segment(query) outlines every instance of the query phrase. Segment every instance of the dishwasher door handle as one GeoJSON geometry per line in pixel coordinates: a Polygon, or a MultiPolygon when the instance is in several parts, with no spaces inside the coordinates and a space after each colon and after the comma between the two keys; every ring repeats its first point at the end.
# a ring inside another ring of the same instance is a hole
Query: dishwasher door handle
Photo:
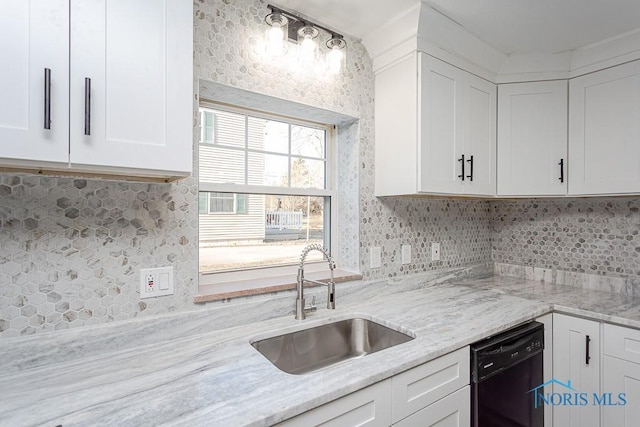
{"type": "Polygon", "coordinates": [[[586,335],[586,339],[585,341],[586,345],[586,349],[585,354],[586,354],[585,361],[586,365],[589,365],[590,359],[591,359],[590,354],[590,344],[591,340],[589,335],[586,335]]]}

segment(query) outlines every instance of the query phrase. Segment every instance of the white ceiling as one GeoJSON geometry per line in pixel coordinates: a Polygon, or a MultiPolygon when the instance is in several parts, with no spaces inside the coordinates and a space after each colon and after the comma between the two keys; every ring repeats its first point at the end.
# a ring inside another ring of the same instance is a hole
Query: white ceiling
{"type": "MultiPolygon", "coordinates": [[[[558,53],[590,45],[640,28],[640,0],[425,0],[425,2],[461,25],[468,31],[504,54],[525,53],[558,53]]],[[[421,0],[275,0],[274,3],[292,11],[296,11],[346,34],[361,38],[391,18],[417,4],[421,0]]]]}

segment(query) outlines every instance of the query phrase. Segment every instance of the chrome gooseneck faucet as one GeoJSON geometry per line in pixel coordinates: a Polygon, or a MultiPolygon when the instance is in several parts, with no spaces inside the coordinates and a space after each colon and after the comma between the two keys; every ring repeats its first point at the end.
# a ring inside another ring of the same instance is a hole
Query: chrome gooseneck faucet
{"type": "Polygon", "coordinates": [[[303,289],[305,281],[316,284],[327,286],[328,290],[327,301],[327,309],[335,309],[335,287],[334,274],[335,264],[328,250],[319,244],[313,244],[304,248],[301,255],[301,259],[297,277],[297,292],[295,318],[298,320],[304,320],[307,312],[316,311],[315,300],[315,296],[310,306],[306,306],[305,302],[303,289]],[[330,272],[331,276],[330,280],[326,283],[321,282],[304,278],[304,268],[305,260],[309,252],[314,250],[320,251],[326,258],[329,264],[330,272]]]}

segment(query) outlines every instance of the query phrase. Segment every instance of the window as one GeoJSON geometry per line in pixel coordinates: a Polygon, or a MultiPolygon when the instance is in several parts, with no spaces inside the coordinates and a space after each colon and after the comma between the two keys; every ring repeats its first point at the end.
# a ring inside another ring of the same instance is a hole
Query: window
{"type": "MultiPolygon", "coordinates": [[[[200,109],[201,125],[201,138],[199,148],[199,211],[200,215],[199,228],[201,285],[234,280],[227,277],[246,278],[247,269],[268,268],[271,275],[280,268],[297,264],[302,250],[307,244],[320,243],[331,249],[331,213],[335,206],[334,190],[331,185],[331,150],[333,131],[331,126],[208,104],[203,104],[200,109]]],[[[322,254],[312,252],[307,260],[322,260],[322,254]]]]}
{"type": "Polygon", "coordinates": [[[199,214],[246,214],[246,195],[243,194],[212,192],[199,192],[199,214]]]}
{"type": "Polygon", "coordinates": [[[215,116],[213,112],[207,111],[201,111],[201,143],[215,144],[215,116]]]}

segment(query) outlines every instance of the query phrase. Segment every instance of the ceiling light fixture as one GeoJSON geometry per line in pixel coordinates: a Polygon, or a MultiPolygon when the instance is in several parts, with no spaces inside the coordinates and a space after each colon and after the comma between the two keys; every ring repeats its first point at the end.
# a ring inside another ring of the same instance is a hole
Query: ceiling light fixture
{"type": "Polygon", "coordinates": [[[267,31],[265,53],[270,56],[297,55],[296,60],[303,70],[313,66],[318,71],[331,74],[339,74],[344,67],[346,55],[346,42],[343,35],[312,22],[307,19],[269,4],[270,13],[265,17],[265,21],[270,27],[267,31]],[[324,38],[324,44],[328,49],[319,50],[320,41],[318,41],[321,31],[326,34],[324,38]],[[288,41],[297,44],[297,49],[287,49],[288,41]]]}

